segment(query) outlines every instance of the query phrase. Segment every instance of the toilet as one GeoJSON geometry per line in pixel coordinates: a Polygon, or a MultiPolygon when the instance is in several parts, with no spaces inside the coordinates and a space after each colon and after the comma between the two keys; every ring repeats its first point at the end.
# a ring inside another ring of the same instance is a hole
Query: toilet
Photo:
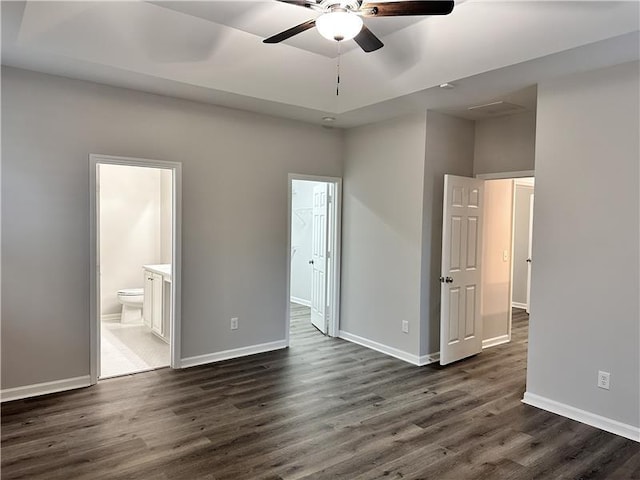
{"type": "Polygon", "coordinates": [[[143,288],[133,288],[131,289],[124,289],[118,290],[117,295],[119,303],[122,304],[121,320],[119,321],[123,324],[138,324],[143,323],[142,308],[143,308],[144,292],[143,288]]]}

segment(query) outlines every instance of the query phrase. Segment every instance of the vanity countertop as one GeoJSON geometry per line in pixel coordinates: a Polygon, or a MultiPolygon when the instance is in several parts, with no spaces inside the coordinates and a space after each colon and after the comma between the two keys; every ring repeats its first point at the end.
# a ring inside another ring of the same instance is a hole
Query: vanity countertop
{"type": "Polygon", "coordinates": [[[144,269],[163,276],[165,281],[171,281],[171,264],[156,264],[154,265],[143,265],[144,269]]]}

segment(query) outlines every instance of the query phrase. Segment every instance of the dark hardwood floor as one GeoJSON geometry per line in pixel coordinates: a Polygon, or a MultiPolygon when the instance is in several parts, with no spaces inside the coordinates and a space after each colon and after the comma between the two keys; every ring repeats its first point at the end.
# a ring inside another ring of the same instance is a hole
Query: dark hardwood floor
{"type": "Polygon", "coordinates": [[[166,369],[102,381],[95,387],[4,404],[2,408],[1,479],[186,479],[404,479],[640,479],[640,444],[520,403],[525,384],[528,317],[520,310],[514,316],[513,341],[453,365],[417,367],[338,339],[324,337],[308,323],[301,308],[293,310],[291,348],[179,371],[166,369]]]}

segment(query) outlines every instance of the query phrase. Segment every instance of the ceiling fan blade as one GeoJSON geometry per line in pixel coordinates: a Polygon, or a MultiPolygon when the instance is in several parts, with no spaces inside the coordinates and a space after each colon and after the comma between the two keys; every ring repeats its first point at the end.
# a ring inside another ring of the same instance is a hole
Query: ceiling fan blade
{"type": "Polygon", "coordinates": [[[363,16],[374,16],[378,17],[383,16],[402,16],[425,15],[446,15],[452,12],[455,1],[439,0],[432,1],[428,0],[423,1],[404,1],[382,2],[366,2],[361,6],[360,11],[363,16]]]}
{"type": "Polygon", "coordinates": [[[366,27],[364,24],[360,32],[353,40],[367,53],[375,51],[383,47],[384,45],[381,40],[366,27]]]}
{"type": "Polygon", "coordinates": [[[276,0],[280,2],[303,7],[308,8],[312,8],[315,6],[317,6],[317,2],[309,0],[306,1],[302,0],[276,0]]]}
{"type": "Polygon", "coordinates": [[[288,29],[282,32],[272,36],[262,41],[264,43],[272,44],[281,42],[293,36],[303,32],[314,27],[316,22],[314,19],[288,29]]]}

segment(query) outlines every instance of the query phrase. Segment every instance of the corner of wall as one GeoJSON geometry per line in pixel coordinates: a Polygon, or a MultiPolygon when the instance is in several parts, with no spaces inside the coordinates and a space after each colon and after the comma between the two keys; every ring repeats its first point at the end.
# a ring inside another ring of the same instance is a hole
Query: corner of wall
{"type": "Polygon", "coordinates": [[[421,356],[436,355],[439,349],[440,321],[440,284],[439,280],[441,263],[442,219],[444,174],[471,176],[473,171],[475,128],[474,121],[456,117],[438,112],[428,110],[426,116],[422,223],[420,290],[420,342],[419,351],[421,356]]]}

